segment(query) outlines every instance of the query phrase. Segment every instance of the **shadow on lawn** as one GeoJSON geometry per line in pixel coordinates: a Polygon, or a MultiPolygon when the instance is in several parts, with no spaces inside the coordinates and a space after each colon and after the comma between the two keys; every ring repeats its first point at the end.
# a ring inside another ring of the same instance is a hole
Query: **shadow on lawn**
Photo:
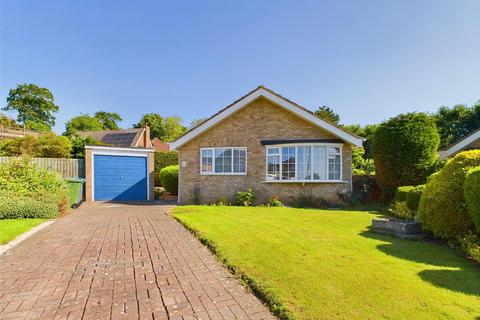
{"type": "Polygon", "coordinates": [[[480,296],[480,266],[461,257],[443,243],[439,241],[431,240],[411,240],[401,239],[388,235],[377,234],[370,231],[366,231],[359,234],[364,237],[389,243],[383,243],[376,246],[378,250],[390,256],[423,264],[448,268],[457,268],[458,270],[445,269],[441,270],[423,270],[417,274],[422,280],[430,283],[435,286],[466,294],[480,296]]]}

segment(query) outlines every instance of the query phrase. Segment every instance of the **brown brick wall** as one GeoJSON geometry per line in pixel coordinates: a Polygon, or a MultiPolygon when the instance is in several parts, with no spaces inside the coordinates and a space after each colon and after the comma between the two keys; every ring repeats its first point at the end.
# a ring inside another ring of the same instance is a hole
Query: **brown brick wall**
{"type": "Polygon", "coordinates": [[[334,136],[263,98],[260,98],[221,123],[179,148],[179,163],[186,162],[186,168],[180,165],[179,182],[179,204],[192,204],[194,200],[194,193],[198,192],[202,203],[212,203],[222,197],[226,197],[231,200],[238,190],[250,187],[255,189],[258,203],[264,203],[270,196],[275,195],[287,203],[302,194],[308,195],[331,202],[339,202],[338,192],[351,190],[351,147],[347,144],[343,145],[343,174],[342,179],[347,183],[264,183],[265,177],[266,147],[261,145],[260,140],[269,139],[310,139],[335,138],[334,136]],[[200,175],[200,150],[204,147],[247,147],[247,175],[243,176],[221,175],[210,176],[200,175]]]}

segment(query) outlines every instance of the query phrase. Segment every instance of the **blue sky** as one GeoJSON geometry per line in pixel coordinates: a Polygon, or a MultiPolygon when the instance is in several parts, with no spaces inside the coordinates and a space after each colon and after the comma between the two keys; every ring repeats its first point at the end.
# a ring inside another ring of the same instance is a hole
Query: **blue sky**
{"type": "Polygon", "coordinates": [[[0,105],[4,105],[9,89],[20,83],[32,83],[49,88],[53,93],[60,108],[55,132],[63,132],[65,122],[74,115],[102,110],[119,112],[124,119],[121,125],[126,128],[138,121],[142,114],[150,112],[181,116],[186,126],[194,119],[208,116],[259,85],[263,84],[310,109],[326,104],[341,114],[342,123],[376,123],[403,112],[412,111],[434,111],[440,106],[461,103],[471,104],[480,99],[480,1],[473,0],[427,1],[278,1],[57,1],[1,0],[0,105]]]}

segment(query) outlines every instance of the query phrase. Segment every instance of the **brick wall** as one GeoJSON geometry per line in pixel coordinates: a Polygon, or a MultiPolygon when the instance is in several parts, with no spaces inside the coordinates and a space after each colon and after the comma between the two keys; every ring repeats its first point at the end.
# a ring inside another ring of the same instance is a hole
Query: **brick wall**
{"type": "Polygon", "coordinates": [[[327,132],[289,112],[263,98],[259,98],[246,107],[201,135],[179,148],[179,163],[186,162],[186,167],[180,165],[179,182],[179,204],[189,204],[193,202],[195,189],[197,190],[202,203],[210,203],[216,201],[222,196],[231,199],[238,190],[250,187],[255,189],[258,203],[264,203],[271,195],[276,195],[284,202],[288,203],[301,194],[305,194],[331,202],[341,202],[337,193],[351,189],[351,147],[347,144],[343,144],[343,170],[342,177],[345,183],[265,183],[266,149],[259,141],[266,139],[315,139],[336,138],[327,132]],[[247,147],[247,175],[243,176],[220,175],[210,176],[200,175],[200,151],[201,147],[247,147]]]}

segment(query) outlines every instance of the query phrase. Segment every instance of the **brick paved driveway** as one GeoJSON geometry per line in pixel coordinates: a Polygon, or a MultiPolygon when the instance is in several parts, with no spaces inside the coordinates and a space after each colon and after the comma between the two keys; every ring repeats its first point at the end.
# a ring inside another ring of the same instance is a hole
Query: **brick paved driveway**
{"type": "Polygon", "coordinates": [[[55,223],[19,244],[0,258],[0,319],[201,319],[273,319],[265,307],[241,286],[188,231],[170,217],[165,214],[170,207],[163,205],[98,204],[85,204],[68,217],[58,219],[55,223]]]}

